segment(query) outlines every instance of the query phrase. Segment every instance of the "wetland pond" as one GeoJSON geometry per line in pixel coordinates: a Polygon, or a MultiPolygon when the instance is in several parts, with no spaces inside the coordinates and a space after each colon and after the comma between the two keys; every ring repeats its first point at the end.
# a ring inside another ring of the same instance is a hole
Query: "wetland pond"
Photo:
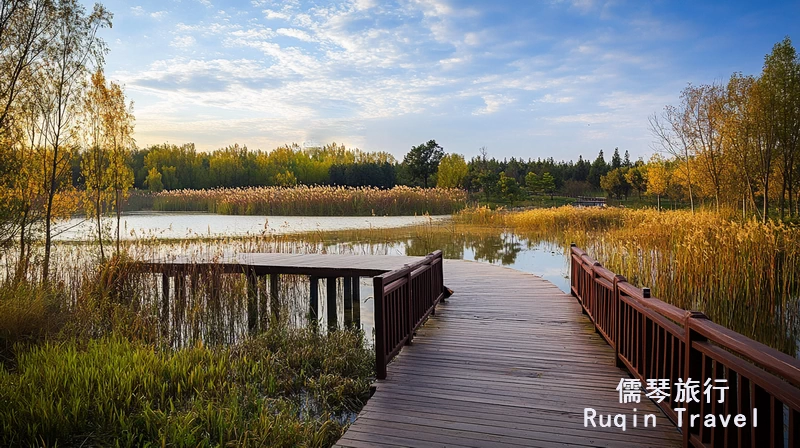
{"type": "MultiPolygon", "coordinates": [[[[168,258],[177,255],[204,258],[250,252],[313,253],[330,253],[422,256],[441,248],[446,259],[460,259],[505,266],[539,276],[553,283],[565,292],[569,291],[569,268],[565,248],[552,242],[532,241],[500,229],[480,228],[455,224],[446,216],[392,217],[270,217],[169,213],[137,213],[123,216],[123,233],[128,253],[136,259],[168,258]]],[[[246,333],[246,288],[244,275],[231,275],[224,279],[223,290],[228,296],[221,305],[211,307],[201,284],[200,291],[190,292],[185,312],[169,314],[181,316],[181,322],[172,321],[170,325],[177,328],[177,346],[199,340],[212,343],[233,343],[246,333]]],[[[61,278],[70,285],[82,280],[68,277],[79,270],[68,267],[90,264],[97,251],[96,242],[86,241],[95,228],[90,221],[74,219],[62,226],[56,253],[61,278]]],[[[279,295],[284,318],[293,326],[308,325],[310,288],[308,276],[281,276],[279,295]]],[[[364,277],[360,282],[360,325],[370,340],[373,332],[373,297],[372,279],[364,277]]],[[[148,297],[139,298],[143,309],[158,309],[161,281],[154,276],[146,280],[148,297]]],[[[318,317],[326,316],[326,289],[320,284],[318,317]]],[[[340,326],[344,324],[342,284],[340,278],[337,308],[340,326]]],[[[109,219],[104,225],[110,230],[114,222],[109,219]]],[[[447,285],[457,292],[459,285],[447,285]]]]}

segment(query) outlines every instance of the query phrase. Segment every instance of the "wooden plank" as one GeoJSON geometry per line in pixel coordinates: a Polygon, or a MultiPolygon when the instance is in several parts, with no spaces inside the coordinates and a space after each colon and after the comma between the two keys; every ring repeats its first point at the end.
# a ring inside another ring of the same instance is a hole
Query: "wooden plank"
{"type": "Polygon", "coordinates": [[[339,442],[343,446],[381,446],[386,443],[407,446],[677,446],[682,442],[680,435],[664,414],[643,395],[641,403],[620,405],[616,385],[629,374],[616,367],[614,350],[600,338],[574,298],[538,277],[506,268],[469,262],[445,260],[445,282],[456,292],[418,331],[413,344],[404,348],[388,367],[387,380],[377,381],[377,391],[339,442]],[[627,432],[616,428],[586,428],[583,424],[584,407],[593,407],[603,414],[625,413],[629,415],[627,432]],[[656,428],[631,428],[634,406],[638,415],[657,414],[656,428]]]}

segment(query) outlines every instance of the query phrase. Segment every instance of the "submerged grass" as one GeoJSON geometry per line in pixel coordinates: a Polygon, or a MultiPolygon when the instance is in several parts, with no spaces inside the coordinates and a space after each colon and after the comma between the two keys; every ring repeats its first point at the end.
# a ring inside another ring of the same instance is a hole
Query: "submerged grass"
{"type": "Polygon", "coordinates": [[[710,212],[669,211],[562,207],[518,212],[495,212],[485,209],[475,209],[461,214],[458,219],[463,223],[502,226],[526,237],[556,241],[566,247],[573,241],[609,269],[624,276],[634,285],[651,287],[654,296],[685,309],[702,311],[717,323],[790,354],[796,356],[800,319],[800,227],[771,222],[765,224],[755,221],[738,222],[710,212]]]}
{"type": "Polygon", "coordinates": [[[368,397],[373,358],[364,346],[362,335],[355,331],[340,331],[322,335],[311,330],[275,328],[230,348],[197,346],[177,350],[162,349],[114,335],[86,341],[73,340],[36,346],[19,354],[16,367],[12,372],[0,367],[0,446],[91,446],[104,445],[135,446],[331,446],[343,433],[349,413],[357,412],[368,397]]]}

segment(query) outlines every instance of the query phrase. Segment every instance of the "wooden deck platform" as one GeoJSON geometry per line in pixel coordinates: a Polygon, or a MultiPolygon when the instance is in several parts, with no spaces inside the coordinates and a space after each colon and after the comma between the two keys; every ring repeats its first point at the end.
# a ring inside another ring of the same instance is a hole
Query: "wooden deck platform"
{"type": "Polygon", "coordinates": [[[388,378],[377,383],[377,390],[337,445],[343,447],[466,447],[635,446],[677,446],[681,444],[681,435],[663,413],[643,395],[639,404],[620,404],[616,388],[621,378],[630,378],[626,372],[616,367],[614,351],[596,332],[576,300],[549,282],[535,276],[507,268],[472,262],[446,260],[444,267],[445,281],[455,292],[420,329],[412,345],[405,347],[388,367],[388,378]],[[584,427],[583,412],[588,406],[603,414],[627,414],[627,429],[584,427]],[[657,427],[642,428],[643,414],[656,414],[657,427]],[[639,427],[633,428],[633,408],[637,409],[639,427]]]}
{"type": "Polygon", "coordinates": [[[326,277],[361,276],[370,277],[401,268],[406,264],[410,264],[423,259],[425,257],[405,256],[336,254],[297,254],[275,253],[240,253],[235,255],[203,259],[196,256],[188,257],[182,256],[159,259],[143,260],[141,265],[154,271],[195,269],[207,265],[226,271],[241,273],[243,269],[252,269],[257,275],[276,274],[290,274],[326,277]]]}

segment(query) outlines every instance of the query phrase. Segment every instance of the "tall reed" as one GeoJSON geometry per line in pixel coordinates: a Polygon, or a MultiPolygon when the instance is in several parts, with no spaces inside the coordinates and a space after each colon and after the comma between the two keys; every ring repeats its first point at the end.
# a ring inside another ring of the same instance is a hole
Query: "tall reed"
{"type": "Polygon", "coordinates": [[[466,192],[459,189],[428,189],[399,186],[387,190],[371,187],[352,188],[323,186],[298,186],[294,187],[264,187],[200,190],[182,190],[161,192],[154,197],[153,208],[159,211],[199,211],[230,215],[366,216],[441,214],[451,214],[466,207],[466,192]]]}
{"type": "Polygon", "coordinates": [[[800,228],[773,222],[763,224],[755,221],[735,222],[710,212],[668,211],[561,207],[520,212],[492,212],[484,209],[472,210],[459,215],[459,220],[472,223],[502,225],[528,237],[554,240],[567,247],[570,242],[576,243],[609,269],[623,275],[634,285],[651,287],[654,296],[682,308],[702,311],[717,323],[791,354],[796,355],[800,296],[800,228]]]}

